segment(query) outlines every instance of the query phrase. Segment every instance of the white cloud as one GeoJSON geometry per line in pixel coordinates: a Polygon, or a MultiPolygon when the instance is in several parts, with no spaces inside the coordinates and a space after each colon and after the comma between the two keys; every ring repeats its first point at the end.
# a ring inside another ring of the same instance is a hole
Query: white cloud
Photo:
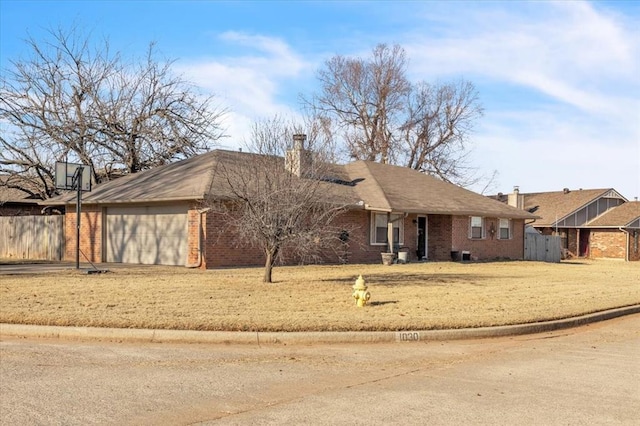
{"type": "Polygon", "coordinates": [[[594,5],[582,2],[532,2],[506,7],[504,3],[462,9],[457,13],[426,15],[427,19],[441,29],[438,34],[414,32],[405,44],[414,75],[427,79],[445,79],[462,76],[476,82],[482,98],[487,100],[487,114],[476,137],[476,156],[483,168],[500,170],[500,181],[509,189],[514,184],[529,182],[540,190],[560,189],[565,186],[593,187],[614,186],[630,196],[640,193],[640,79],[640,34],[638,23],[606,10],[606,3],[594,5]],[[537,173],[521,166],[523,159],[535,159],[537,173]],[[477,152],[490,153],[484,157],[477,152]]]}
{"type": "Polygon", "coordinates": [[[223,57],[197,59],[177,64],[176,68],[188,79],[207,91],[219,97],[221,104],[229,108],[230,112],[225,118],[225,125],[231,137],[225,141],[229,148],[239,147],[248,136],[252,123],[256,120],[278,114],[292,116],[295,112],[283,96],[288,95],[283,87],[289,80],[298,78],[310,65],[281,39],[235,32],[225,32],[219,36],[219,40],[235,47],[248,47],[249,53],[223,57]]]}
{"type": "Polygon", "coordinates": [[[637,76],[639,72],[638,54],[640,50],[637,35],[612,18],[597,14],[589,5],[577,2],[566,3],[554,2],[538,4],[537,10],[543,7],[547,13],[543,16],[523,16],[517,13],[506,15],[500,13],[493,17],[481,12],[481,18],[477,16],[466,17],[471,23],[462,37],[458,35],[449,35],[436,39],[419,37],[407,47],[416,73],[429,75],[473,73],[527,86],[560,100],[582,108],[591,109],[600,104],[602,99],[597,94],[610,79],[625,79],[638,90],[637,76]]]}

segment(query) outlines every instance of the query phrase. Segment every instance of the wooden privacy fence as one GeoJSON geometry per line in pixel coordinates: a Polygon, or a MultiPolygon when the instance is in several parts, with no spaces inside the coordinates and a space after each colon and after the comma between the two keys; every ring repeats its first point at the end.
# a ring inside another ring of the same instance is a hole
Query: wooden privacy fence
{"type": "Polygon", "coordinates": [[[64,252],[64,216],[58,215],[54,216],[14,216],[0,217],[0,258],[38,260],[62,260],[64,252]]]}
{"type": "Polygon", "coordinates": [[[552,262],[560,263],[561,257],[561,236],[552,236],[530,233],[525,233],[525,243],[524,248],[525,260],[552,262]]]}

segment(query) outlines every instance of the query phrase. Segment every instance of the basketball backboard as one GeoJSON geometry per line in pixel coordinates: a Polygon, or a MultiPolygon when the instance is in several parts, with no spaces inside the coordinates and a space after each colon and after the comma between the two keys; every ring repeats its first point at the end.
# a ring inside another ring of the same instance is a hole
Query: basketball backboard
{"type": "Polygon", "coordinates": [[[55,185],[57,189],[70,190],[76,190],[74,179],[78,169],[82,168],[81,191],[91,191],[91,167],[87,165],[63,162],[56,162],[55,171],[55,185]]]}

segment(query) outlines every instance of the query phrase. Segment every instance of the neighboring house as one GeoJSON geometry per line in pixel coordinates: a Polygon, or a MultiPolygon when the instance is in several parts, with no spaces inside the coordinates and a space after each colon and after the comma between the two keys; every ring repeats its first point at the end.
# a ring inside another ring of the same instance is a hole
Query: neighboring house
{"type": "MultiPolygon", "coordinates": [[[[254,154],[217,150],[185,160],[127,176],[94,187],[92,192],[83,194],[80,247],[83,259],[108,262],[181,265],[206,268],[258,265],[264,264],[263,254],[256,249],[246,248],[238,249],[233,234],[218,236],[216,214],[203,206],[203,200],[228,195],[225,181],[217,172],[219,163],[231,168],[236,163],[246,163],[254,154]]],[[[409,251],[409,260],[451,260],[453,252],[471,259],[522,259],[525,220],[531,221],[537,216],[407,168],[363,161],[358,161],[345,165],[331,165],[334,175],[323,179],[330,185],[337,185],[351,201],[351,207],[339,220],[356,227],[347,240],[348,262],[380,262],[380,253],[388,251],[387,235],[392,234],[395,248],[402,247],[409,251]]],[[[71,194],[46,202],[51,205],[66,204],[66,258],[73,259],[75,255],[75,198],[71,194]]],[[[302,154],[291,151],[286,156],[302,154]]]]}
{"type": "Polygon", "coordinates": [[[590,228],[589,233],[589,256],[595,258],[615,258],[624,259],[628,261],[640,261],[640,201],[634,201],[625,203],[606,212],[601,216],[594,219],[587,224],[590,228]]]}
{"type": "Polygon", "coordinates": [[[562,240],[562,248],[574,256],[597,258],[613,258],[629,260],[640,260],[638,241],[640,237],[640,202],[630,202],[624,197],[612,188],[570,190],[566,188],[562,191],[535,193],[520,193],[516,187],[512,194],[504,195],[500,194],[495,198],[499,200],[533,213],[540,217],[530,224],[544,235],[559,235],[562,240]]]}
{"type": "Polygon", "coordinates": [[[0,176],[0,216],[12,216],[35,215],[40,215],[42,208],[38,203],[42,200],[29,198],[27,194],[19,189],[11,188],[7,186],[7,176],[0,176]]]}

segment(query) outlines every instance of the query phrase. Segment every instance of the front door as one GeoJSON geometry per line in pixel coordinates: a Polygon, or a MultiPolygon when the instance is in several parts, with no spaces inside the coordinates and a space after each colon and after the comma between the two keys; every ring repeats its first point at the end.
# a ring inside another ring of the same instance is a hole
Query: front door
{"type": "Polygon", "coordinates": [[[582,257],[588,257],[589,255],[590,230],[586,229],[580,229],[579,232],[580,235],[579,240],[580,245],[579,246],[579,256],[582,257]]]}
{"type": "Polygon", "coordinates": [[[418,260],[427,259],[427,217],[423,216],[419,216],[417,219],[417,248],[416,252],[418,260]]]}

